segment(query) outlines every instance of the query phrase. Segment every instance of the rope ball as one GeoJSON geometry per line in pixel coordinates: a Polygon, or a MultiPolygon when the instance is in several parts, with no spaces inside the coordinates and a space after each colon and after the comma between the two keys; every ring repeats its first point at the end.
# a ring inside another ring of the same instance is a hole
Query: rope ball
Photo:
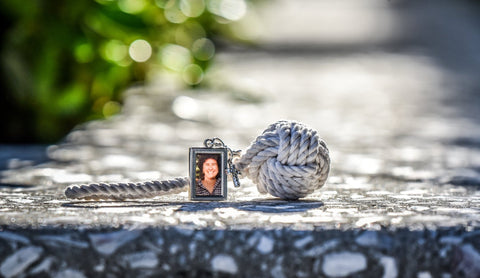
{"type": "Polygon", "coordinates": [[[296,199],[304,197],[323,186],[327,179],[330,167],[329,151],[325,143],[318,135],[316,131],[303,124],[293,121],[279,121],[269,126],[260,136],[259,135],[249,147],[244,155],[235,163],[237,168],[244,175],[252,180],[257,186],[259,193],[268,193],[276,197],[289,200],[296,199]]]}

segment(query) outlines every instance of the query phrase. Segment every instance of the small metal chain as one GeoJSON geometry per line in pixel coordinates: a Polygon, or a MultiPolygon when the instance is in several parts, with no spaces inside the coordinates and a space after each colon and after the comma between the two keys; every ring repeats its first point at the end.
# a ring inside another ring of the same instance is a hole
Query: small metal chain
{"type": "Polygon", "coordinates": [[[233,159],[237,157],[240,157],[241,153],[241,150],[235,150],[235,151],[230,148],[219,138],[215,137],[216,138],[206,139],[204,142],[204,146],[208,148],[226,148],[227,150],[228,156],[227,161],[228,167],[227,171],[232,177],[233,183],[235,187],[240,187],[240,183],[238,175],[242,173],[237,169],[233,163],[233,159]]]}

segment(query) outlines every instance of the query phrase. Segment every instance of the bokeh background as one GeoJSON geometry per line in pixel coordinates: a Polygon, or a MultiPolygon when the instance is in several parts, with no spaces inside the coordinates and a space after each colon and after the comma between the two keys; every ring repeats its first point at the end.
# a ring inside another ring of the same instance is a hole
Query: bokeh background
{"type": "Polygon", "coordinates": [[[58,141],[76,125],[89,120],[106,118],[118,113],[122,105],[122,94],[127,87],[148,81],[158,72],[166,72],[170,79],[191,87],[200,86],[215,54],[217,48],[221,47],[222,43],[239,42],[247,43],[252,41],[244,28],[254,4],[243,0],[82,0],[73,2],[42,0],[25,3],[11,0],[1,0],[0,5],[1,26],[0,31],[1,42],[0,51],[1,66],[0,77],[0,116],[3,120],[0,126],[0,142],[17,143],[50,143],[58,141]]]}
{"type": "MultiPolygon", "coordinates": [[[[418,70],[418,87],[427,88],[441,77],[426,74],[418,65],[425,64],[466,83],[453,98],[464,98],[466,93],[476,93],[479,87],[476,78],[480,68],[479,0],[448,1],[371,0],[363,1],[319,1],[305,0],[293,3],[281,0],[250,1],[242,0],[83,0],[72,2],[45,0],[22,2],[11,0],[0,0],[1,27],[0,68],[0,143],[57,143],[76,125],[90,120],[106,118],[121,112],[126,88],[151,82],[173,82],[178,87],[209,89],[218,85],[220,77],[208,74],[219,53],[256,52],[277,60],[296,74],[318,76],[320,87],[328,92],[355,91],[360,86],[371,86],[370,79],[382,78],[351,67],[341,66],[342,61],[333,61],[329,71],[325,73],[302,71],[303,61],[315,56],[317,60],[351,54],[388,53],[394,55],[379,55],[378,59],[392,67],[403,68],[413,74],[418,70]],[[300,56],[306,59],[290,63],[290,58],[300,56]],[[405,60],[396,53],[407,53],[411,56],[405,60]]],[[[268,89],[285,81],[273,76],[269,79],[257,80],[252,88],[260,94],[248,100],[267,100],[273,96],[268,89]]],[[[227,87],[246,87],[251,80],[235,74],[239,64],[232,69],[227,68],[231,61],[226,58],[225,67],[219,70],[233,73],[227,87]]],[[[245,72],[251,73],[270,62],[265,60],[260,63],[249,55],[250,67],[245,72]]],[[[462,104],[469,113],[479,112],[475,105],[468,101],[462,104]]],[[[412,91],[400,78],[396,86],[412,91]]],[[[342,98],[331,105],[342,107],[342,98]]],[[[372,96],[372,101],[382,101],[383,97],[372,96]]]]}

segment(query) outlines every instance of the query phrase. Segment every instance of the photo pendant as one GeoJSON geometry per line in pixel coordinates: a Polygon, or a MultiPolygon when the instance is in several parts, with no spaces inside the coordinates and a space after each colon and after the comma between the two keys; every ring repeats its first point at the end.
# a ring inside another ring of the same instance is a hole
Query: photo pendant
{"type": "Polygon", "coordinates": [[[227,148],[205,148],[189,148],[189,176],[190,180],[189,195],[191,201],[219,201],[227,199],[227,163],[228,157],[227,148]]]}

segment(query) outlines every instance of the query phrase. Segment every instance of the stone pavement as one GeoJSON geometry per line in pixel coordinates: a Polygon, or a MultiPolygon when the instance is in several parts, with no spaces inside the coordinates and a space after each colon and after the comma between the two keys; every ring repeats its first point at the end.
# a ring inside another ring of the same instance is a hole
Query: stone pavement
{"type": "MultiPolygon", "coordinates": [[[[332,8],[340,14],[357,10],[360,17],[373,8],[377,16],[390,24],[384,33],[378,32],[371,49],[361,36],[343,35],[347,28],[327,38],[333,44],[324,43],[325,37],[297,35],[297,48],[277,38],[296,31],[283,27],[277,36],[267,31],[258,50],[232,49],[221,54],[211,73],[209,90],[183,90],[159,77],[155,82],[127,90],[123,113],[108,120],[87,123],[74,130],[59,145],[31,147],[31,156],[22,156],[9,146],[2,146],[2,166],[0,192],[0,274],[4,277],[154,277],[460,277],[480,277],[480,94],[476,73],[480,68],[480,59],[460,45],[427,45],[422,35],[407,38],[401,17],[413,8],[407,5],[390,9],[378,1],[369,1],[369,10],[343,0],[332,8]],[[204,138],[221,137],[232,149],[244,149],[266,126],[280,119],[295,119],[315,128],[328,144],[333,167],[326,185],[310,196],[293,203],[260,194],[249,180],[243,179],[239,190],[229,184],[229,200],[222,202],[190,202],[186,192],[147,200],[105,201],[99,202],[66,200],[63,189],[72,183],[142,181],[188,175],[188,147],[201,146],[204,138]],[[459,56],[453,59],[443,53],[459,56]]],[[[296,8],[282,9],[290,2],[280,1],[280,5],[263,12],[289,16],[296,8]]],[[[412,11],[426,9],[425,17],[413,17],[427,21],[437,15],[422,3],[412,11]]],[[[473,25],[463,17],[456,21],[452,19],[450,28],[473,25]]],[[[267,15],[266,30],[282,21],[267,15]]],[[[374,25],[353,27],[366,34],[374,25]]],[[[468,8],[454,6],[463,16],[468,8]]],[[[303,1],[317,8],[316,1],[303,1]]],[[[473,36],[470,43],[480,46],[473,36]]],[[[463,35],[454,32],[460,42],[463,35]]]]}

